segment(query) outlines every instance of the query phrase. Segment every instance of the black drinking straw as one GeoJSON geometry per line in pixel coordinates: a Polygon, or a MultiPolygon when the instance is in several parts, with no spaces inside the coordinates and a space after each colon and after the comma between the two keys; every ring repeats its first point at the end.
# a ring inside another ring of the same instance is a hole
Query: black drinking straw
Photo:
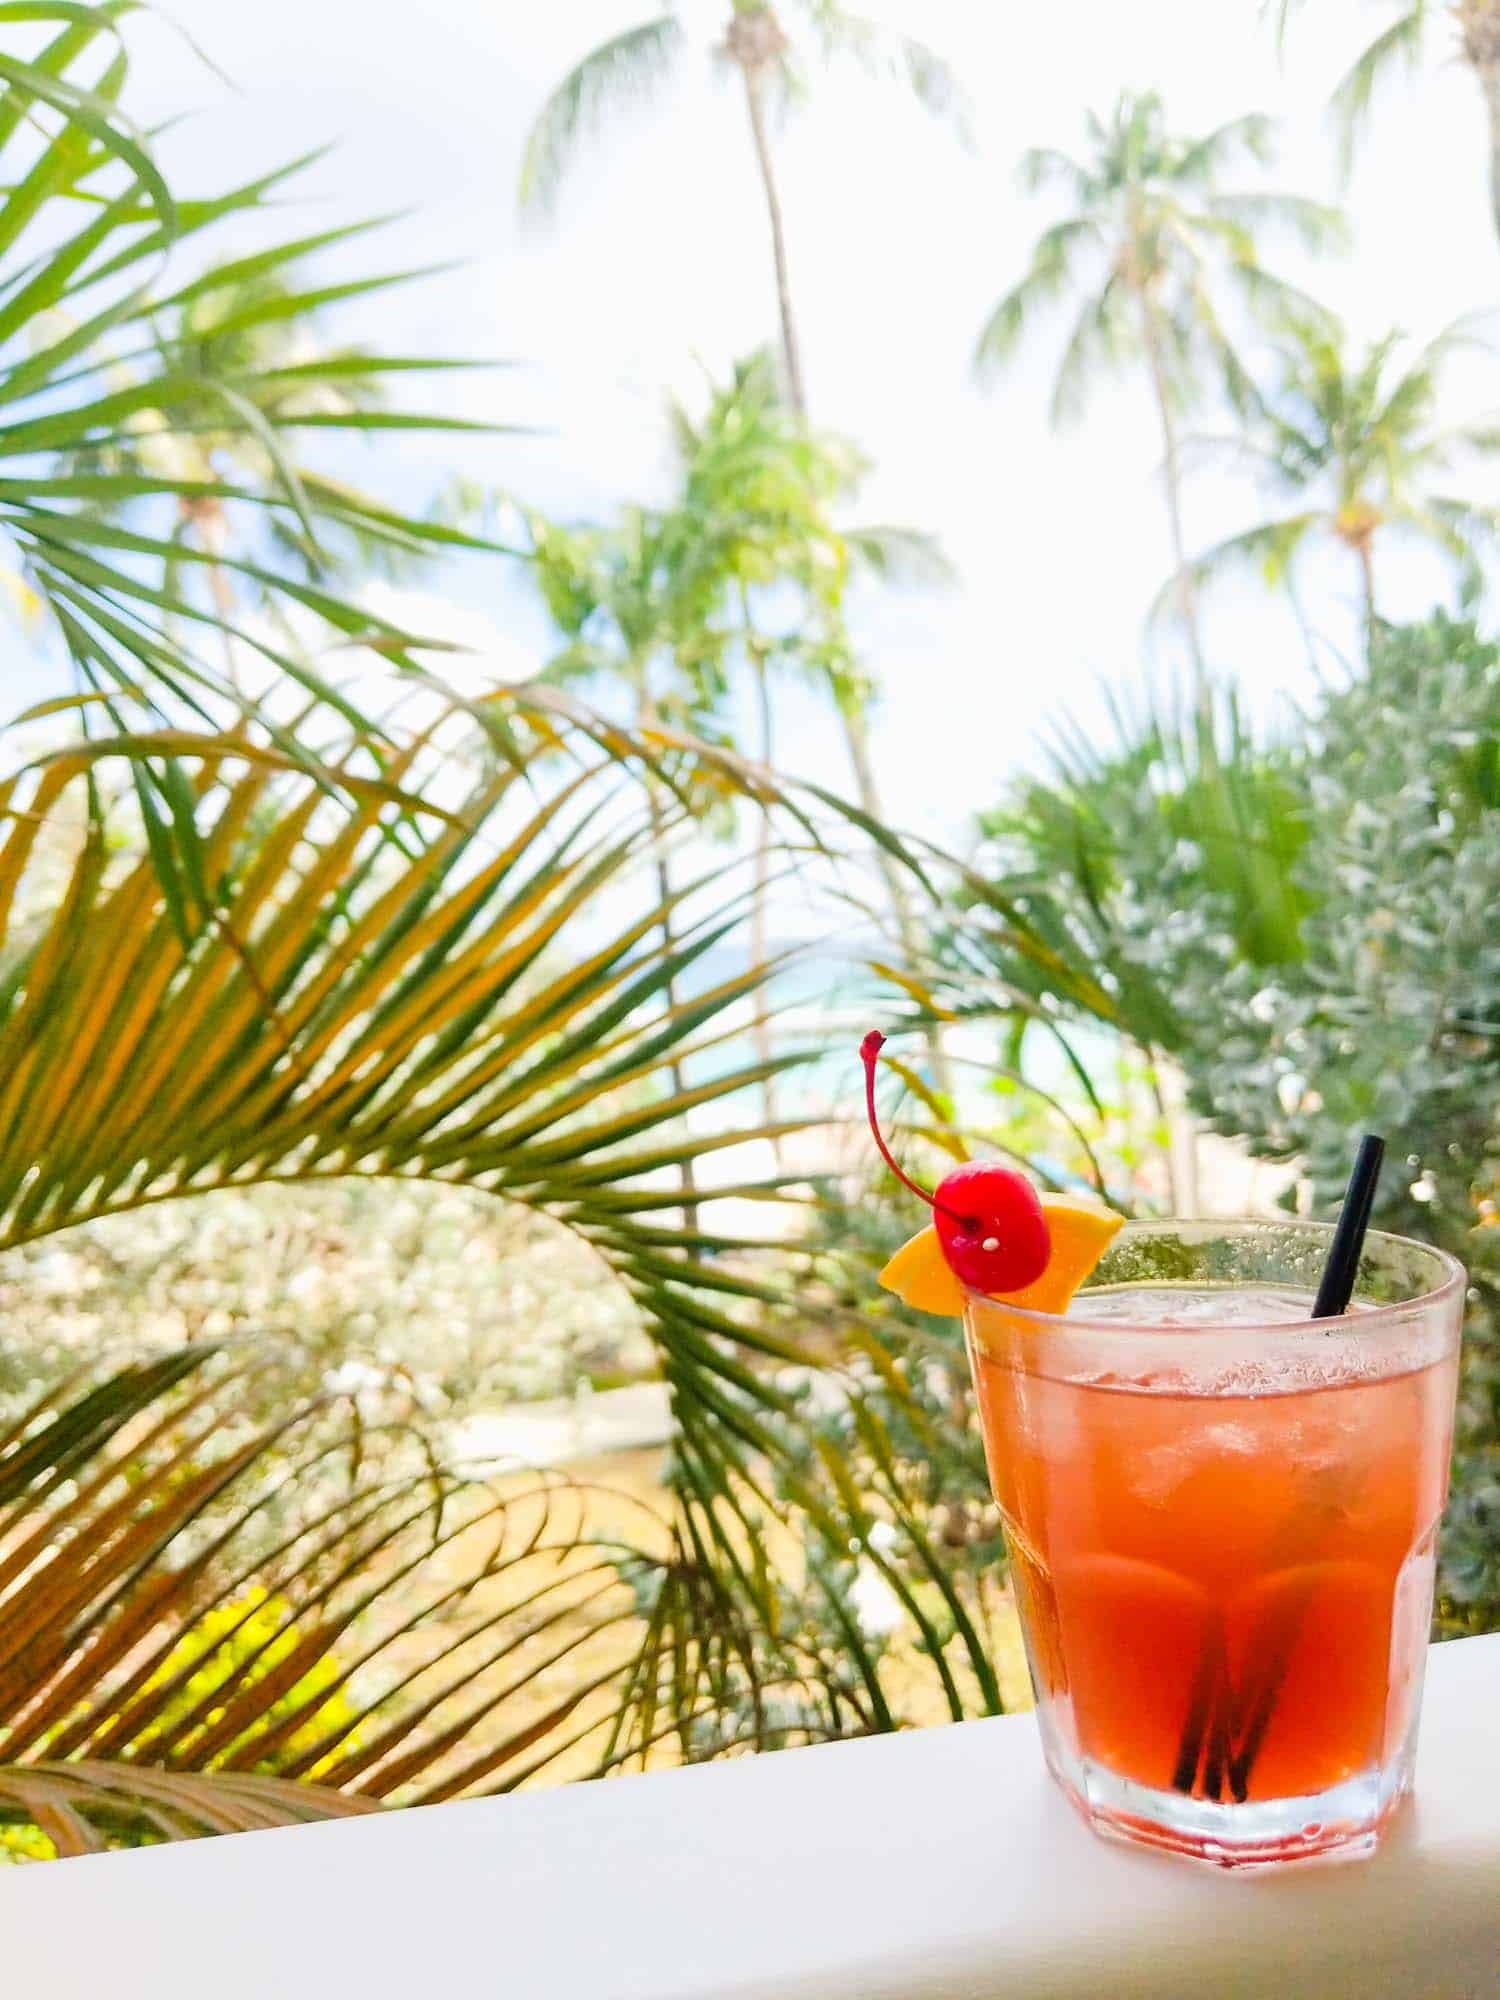
{"type": "MultiPolygon", "coordinates": [[[[1259,1690],[1244,1705],[1248,1726],[1237,1753],[1224,1757],[1220,1743],[1226,1720],[1224,1704],[1234,1699],[1223,1671],[1219,1671],[1221,1644],[1216,1623],[1206,1641],[1183,1730],[1173,1781],[1175,1789],[1190,1793],[1195,1787],[1207,1739],[1210,1748],[1203,1779],[1206,1797],[1217,1800],[1227,1777],[1232,1798],[1243,1802],[1248,1792],[1249,1778],[1269,1724],[1307,1605],[1296,1605],[1289,1628],[1278,1631],[1270,1649],[1270,1668],[1259,1690]]],[[[1313,1320],[1337,1317],[1346,1312],[1351,1301],[1384,1159],[1385,1141],[1379,1136],[1365,1134],[1360,1143],[1312,1310],[1313,1320]]]]}
{"type": "Polygon", "coordinates": [[[1313,1307],[1312,1318],[1321,1319],[1343,1315],[1350,1303],[1384,1158],[1385,1140],[1373,1134],[1362,1137],[1347,1187],[1344,1202],[1313,1307]]]}

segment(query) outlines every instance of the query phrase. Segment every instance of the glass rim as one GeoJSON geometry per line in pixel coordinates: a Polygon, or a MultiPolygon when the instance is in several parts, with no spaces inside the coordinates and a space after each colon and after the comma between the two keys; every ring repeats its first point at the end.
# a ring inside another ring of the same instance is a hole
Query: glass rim
{"type": "MultiPolygon", "coordinates": [[[[1366,1241],[1416,1250],[1434,1261],[1442,1273],[1439,1283],[1410,1299],[1363,1307],[1313,1322],[1324,1333],[1337,1330],[1363,1335],[1451,1302],[1453,1294],[1468,1291],[1468,1272],[1456,1257],[1432,1244],[1386,1231],[1369,1230],[1366,1241]]],[[[1059,1314],[1017,1305],[976,1290],[961,1280],[966,1312],[977,1307],[994,1307],[1032,1327],[1064,1328],[1070,1333],[1109,1338],[1135,1338],[1143,1334],[1162,1333],[1212,1335],[1222,1330],[1208,1324],[1189,1327],[1156,1320],[1091,1319],[1071,1311],[1059,1314]]],[[[1242,1217],[1223,1218],[1168,1216],[1127,1220],[1115,1240],[1129,1230],[1141,1233],[1198,1230],[1230,1237],[1275,1230],[1331,1241],[1335,1224],[1306,1218],[1242,1217]]],[[[1286,1336],[1303,1321],[1234,1321],[1235,1337],[1286,1336]]],[[[1087,1297],[1083,1289],[1074,1298],[1087,1297]]]]}

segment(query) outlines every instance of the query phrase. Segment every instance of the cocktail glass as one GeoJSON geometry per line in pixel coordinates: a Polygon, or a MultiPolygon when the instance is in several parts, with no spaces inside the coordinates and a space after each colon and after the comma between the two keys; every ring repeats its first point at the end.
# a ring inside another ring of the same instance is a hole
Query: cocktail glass
{"type": "Polygon", "coordinates": [[[1351,1310],[1334,1320],[1308,1317],[1332,1231],[1312,1222],[1166,1222],[1126,1225],[1065,1317],[1026,1311],[969,1293],[965,1321],[993,1487],[1002,1513],[1046,1756],[1058,1783],[1098,1831],[1225,1866],[1260,1866],[1319,1855],[1371,1853],[1411,1779],[1453,1419],[1466,1274],[1433,1247],[1374,1232],[1367,1238],[1351,1310]]]}

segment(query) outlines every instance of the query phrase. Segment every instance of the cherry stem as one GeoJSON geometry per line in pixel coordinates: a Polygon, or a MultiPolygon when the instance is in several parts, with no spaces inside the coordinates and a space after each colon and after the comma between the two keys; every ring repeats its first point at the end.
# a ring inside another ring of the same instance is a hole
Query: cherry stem
{"type": "Polygon", "coordinates": [[[877,1061],[886,1039],[879,1030],[871,1030],[864,1038],[860,1047],[860,1057],[865,1069],[867,1114],[871,1130],[882,1159],[899,1181],[935,1211],[943,1214],[962,1227],[967,1225],[967,1219],[959,1216],[910,1177],[894,1158],[880,1129],[875,1094],[877,1061]]]}

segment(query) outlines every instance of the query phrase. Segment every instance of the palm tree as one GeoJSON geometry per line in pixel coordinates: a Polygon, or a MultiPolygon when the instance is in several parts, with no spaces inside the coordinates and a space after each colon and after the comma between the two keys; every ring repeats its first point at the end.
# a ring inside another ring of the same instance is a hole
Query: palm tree
{"type": "MultiPolygon", "coordinates": [[[[829,1359],[809,1325],[867,1344],[867,1321],[833,1309],[827,1251],[799,1246],[798,1222],[826,1212],[831,1191],[766,1168],[767,1129],[745,1113],[766,1072],[746,1053],[737,1008],[762,1004],[763,971],[744,967],[674,1004],[670,986],[744,923],[743,865],[710,861],[672,889],[673,950],[664,949],[648,858],[710,785],[731,794],[743,780],[733,755],[647,743],[543,686],[457,707],[495,751],[458,796],[439,718],[408,740],[382,779],[349,772],[338,794],[241,733],[178,736],[222,921],[190,941],[177,931],[152,858],[109,839],[97,803],[134,744],[81,742],[22,763],[0,797],[0,1254],[96,1219],[248,1185],[398,1176],[464,1183],[547,1218],[589,1246],[651,1335],[679,1424],[672,1497],[634,1539],[592,1536],[560,1487],[476,1489],[420,1454],[412,1477],[363,1473],[371,1427],[267,1396],[275,1421],[250,1421],[243,1382],[275,1357],[199,1344],[51,1387],[0,1421],[0,1818],[39,1826],[63,1848],[356,1811],[384,1798],[433,1800],[522,1783],[566,1754],[600,1774],[673,1745],[682,1758],[894,1726],[898,1716],[847,1603],[850,1549],[888,1516],[910,1540],[919,1591],[877,1545],[955,1717],[1000,1701],[987,1647],[925,1537],[900,1459],[940,1455],[944,1433],[912,1399],[899,1454],[880,1411],[905,1408],[905,1379],[886,1370],[870,1399],[849,1370],[836,1455],[786,1380],[829,1359]],[[674,1168],[712,1153],[733,1164],[714,1194],[734,1220],[675,1223],[674,1168]],[[482,1519],[490,1555],[471,1593],[432,1552],[482,1519]],[[800,1542],[807,1562],[800,1586],[772,1572],[762,1536],[800,1542]],[[874,1467],[867,1499],[847,1470],[856,1436],[874,1467]],[[51,828],[72,858],[58,889],[51,828]],[[717,1119],[710,1136],[686,1128],[700,1106],[717,1119]],[[696,1058],[698,1081],[679,1090],[672,1070],[696,1058]]],[[[804,849],[824,837],[806,805],[782,793],[788,828],[804,849]]],[[[778,1074],[818,1053],[784,1049],[778,1074]]]]}
{"type": "MultiPolygon", "coordinates": [[[[728,637],[715,622],[722,585],[706,572],[703,553],[671,516],[628,506],[611,526],[557,524],[531,509],[524,512],[529,547],[528,573],[541,593],[562,644],[543,669],[545,678],[557,685],[625,690],[631,728],[654,735],[665,729],[705,741],[722,736],[722,660],[728,637]]],[[[670,837],[682,828],[668,813],[663,787],[649,771],[645,778],[662,951],[670,965],[678,954],[670,837]]],[[[675,1164],[689,1224],[694,1225],[695,1176],[690,1155],[675,1164]]],[[[696,792],[692,806],[707,818],[724,800],[711,785],[696,792]]],[[[670,1067],[671,1085],[680,1096],[689,1088],[683,1060],[674,1053],[670,1067]]],[[[679,1005],[675,973],[665,987],[668,1008],[679,1005]]]]}
{"type": "Polygon", "coordinates": [[[747,673],[756,723],[754,755],[767,770],[774,764],[773,689],[778,677],[796,678],[824,693],[841,719],[860,707],[869,692],[845,623],[847,588],[859,574],[894,584],[933,586],[952,575],[934,540],[918,531],[882,524],[845,525],[838,516],[857,491],[866,463],[847,441],[808,429],[782,397],[771,358],[762,351],[737,364],[699,417],[674,403],[671,414],[679,483],[667,507],[625,510],[614,529],[566,530],[530,517],[539,582],[568,643],[549,668],[555,678],[625,681],[634,693],[637,721],[662,720],[714,739],[730,730],[728,705],[737,676],[747,673]],[[600,649],[601,617],[612,638],[600,649]],[[651,715],[641,704],[649,681],[651,715]]]}
{"type": "Polygon", "coordinates": [[[1391,332],[1355,356],[1342,330],[1324,320],[1287,322],[1278,349],[1279,374],[1272,391],[1247,406],[1243,435],[1205,443],[1250,462],[1285,506],[1275,516],[1201,554],[1191,565],[1195,588],[1235,568],[1251,567],[1270,585],[1292,587],[1299,559],[1313,543],[1326,540],[1345,552],[1356,568],[1363,625],[1368,636],[1378,615],[1376,556],[1388,541],[1415,541],[1439,552],[1455,569],[1466,598],[1478,590],[1480,549],[1500,531],[1500,509],[1455,496],[1441,485],[1464,462],[1500,454],[1500,427],[1489,421],[1442,428],[1434,418],[1443,362],[1462,334],[1454,331],[1416,350],[1391,332]]]}
{"type": "Polygon", "coordinates": [[[349,243],[374,225],[348,222],[266,239],[265,224],[309,162],[297,160],[204,199],[176,196],[120,103],[130,72],[119,23],[132,9],[36,0],[18,33],[49,22],[58,32],[40,48],[0,49],[0,291],[0,562],[13,593],[34,609],[71,688],[78,731],[150,732],[159,749],[133,765],[140,809],[179,922],[189,929],[207,915],[202,852],[163,725],[240,724],[310,770],[317,756],[271,705],[250,702],[239,669],[334,708],[377,762],[391,753],[380,726],[332,688],[315,660],[327,648],[363,638],[401,667],[416,668],[408,636],[329,586],[350,555],[401,562],[452,547],[490,545],[404,512],[321,471],[302,454],[309,438],[490,428],[388,404],[388,385],[454,364],[309,340],[319,309],[368,299],[417,273],[385,272],[333,280],[311,274],[309,260],[349,243]],[[235,255],[211,255],[193,276],[181,260],[218,233],[241,232],[235,255]]]}
{"type": "MultiPolygon", "coordinates": [[[[1496,229],[1500,233],[1500,0],[1388,0],[1388,10],[1395,14],[1362,51],[1335,90],[1331,102],[1346,166],[1367,123],[1375,93],[1387,77],[1399,69],[1416,70],[1439,31],[1439,21],[1446,16],[1451,46],[1474,73],[1484,101],[1489,137],[1489,170],[1492,213],[1496,229]]],[[[1278,38],[1284,37],[1289,17],[1301,0],[1274,0],[1278,38]]]]}
{"type": "MultiPolygon", "coordinates": [[[[540,112],[527,140],[520,180],[521,206],[542,208],[551,203],[579,145],[613,109],[649,98],[683,55],[687,40],[677,8],[672,7],[590,51],[560,82],[540,112]]],[[[787,392],[798,418],[807,419],[807,402],[793,304],[782,209],[771,148],[769,117],[774,104],[801,94],[803,70],[796,45],[772,0],[730,0],[730,14],[716,55],[739,74],[769,223],[778,305],[781,352],[787,392]]],[[[838,0],[791,0],[816,58],[822,62],[851,57],[873,76],[890,78],[905,86],[929,112],[967,126],[961,89],[946,64],[925,44],[845,11],[838,0]]],[[[872,681],[849,681],[839,712],[859,806],[874,823],[885,819],[869,738],[869,707],[876,691],[872,681]]],[[[919,943],[904,873],[882,854],[878,862],[898,932],[909,957],[919,943]]]]}
{"type": "MultiPolygon", "coordinates": [[[[267,1435],[207,1348],[52,1388],[0,1420],[0,1825],[21,1816],[65,1846],[361,1810],[373,1798],[510,1786],[575,1750],[602,1773],[673,1742],[682,1757],[893,1726],[892,1696],[847,1603],[856,1545],[901,1591],[950,1714],[1000,1705],[987,1642],[923,1532],[917,1472],[947,1446],[907,1387],[928,1369],[853,1369],[822,1432],[789,1382],[852,1342],[888,1359],[866,1312],[837,1312],[831,1258],[798,1249],[798,1218],[827,1212],[832,1189],[770,1171],[738,1009],[762,1005],[758,967],[672,1001],[673,986],[746,922],[743,870],[710,858],[663,903],[648,864],[711,792],[766,803],[769,781],[726,752],[631,733],[546,686],[457,706],[489,751],[470,766],[445,752],[450,715],[412,732],[371,721],[317,670],[329,641],[370,646],[418,681],[409,640],[328,582],[325,540],[366,532],[398,552],[495,543],[390,510],[300,466],[291,444],[304,429],[376,434],[432,418],[321,402],[379,366],[357,353],[228,362],[229,337],[377,289],[376,278],[260,289],[321,240],[278,241],[165,286],[161,256],[227,216],[252,217],[286,173],[208,200],[177,202],[116,101],[124,76],[115,5],[29,0],[5,14],[58,32],[25,62],[0,48],[0,527],[74,672],[74,694],[45,707],[55,748],[0,730],[0,1254],[97,1218],[255,1183],[391,1176],[463,1182],[550,1220],[588,1245],[651,1333],[679,1423],[669,1516],[635,1548],[584,1548],[602,1594],[587,1611],[540,1579],[509,1618],[445,1623],[457,1600],[437,1566],[421,1577],[425,1686],[404,1656],[376,1714],[352,1716],[320,1671],[337,1644],[350,1674],[410,1634],[385,1589],[404,1547],[393,1485],[364,1486],[296,1543],[263,1535],[333,1448],[288,1405],[267,1435]],[[294,727],[255,707],[188,638],[227,633],[304,699],[294,727]],[[226,439],[199,473],[104,461],[145,432],[226,439]],[[680,1227],[674,1170],[713,1151],[730,1166],[713,1208],[680,1227]],[[181,347],[182,307],[211,292],[239,301],[215,321],[211,377],[181,347]],[[210,572],[295,614],[300,650],[269,619],[223,615],[210,572]],[[544,1666],[542,1706],[510,1720],[522,1646],[544,1666]],[[223,506],[224,548],[183,532],[182,500],[223,506]],[[800,1553],[795,1582],[773,1574],[764,1547],[784,1530],[800,1553]],[[560,1687],[553,1669],[602,1636],[608,1650],[560,1687]],[[897,1523],[906,1559],[871,1538],[874,1519],[897,1523]],[[869,1477],[857,1488],[848,1469],[856,1436],[869,1477]],[[709,1138],[686,1127],[700,1107],[719,1122],[709,1138]],[[816,1309],[828,1342],[804,1338],[816,1309]]],[[[512,1541],[547,1564],[570,1535],[546,1495],[512,1541]]],[[[806,801],[779,793],[800,853],[827,837],[806,801]]],[[[451,1484],[438,1464],[414,1501],[441,1536],[451,1484]]],[[[370,1442],[362,1418],[345,1441],[352,1482],[370,1442]]]]}
{"type": "Polygon", "coordinates": [[[1103,374],[1140,363],[1146,367],[1160,427],[1176,601],[1201,680],[1204,658],[1183,520],[1180,418],[1215,380],[1238,402],[1246,391],[1246,374],[1221,311],[1221,297],[1248,308],[1296,296],[1261,263],[1258,238],[1266,228],[1286,228],[1308,246],[1326,244],[1338,234],[1338,218],[1321,204],[1283,193],[1220,190],[1222,172],[1244,161],[1264,164],[1270,155],[1270,124],[1258,114],[1237,119],[1196,140],[1171,134],[1157,94],[1121,95],[1107,124],[1089,115],[1090,153],[1081,161],[1052,148],[1034,149],[1023,157],[1020,180],[1029,192],[1058,187],[1068,196],[1068,213],[1039,237],[1027,273],[997,303],[979,337],[974,361],[982,378],[1009,362],[1039,314],[1071,297],[1079,303],[1055,378],[1051,408],[1055,425],[1076,418],[1103,374]]]}
{"type": "MultiPolygon", "coordinates": [[[[646,99],[677,64],[687,39],[676,7],[672,7],[590,51],[561,81],[545,104],[528,137],[521,170],[520,197],[523,208],[550,205],[582,137],[591,135],[608,113],[630,101],[646,99]]],[[[806,417],[807,405],[792,300],[783,215],[772,156],[769,123],[772,106],[798,92],[801,84],[796,48],[772,0],[729,0],[731,11],[715,55],[739,74],[769,223],[787,390],[797,415],[806,417]]],[[[896,77],[934,115],[963,119],[962,99],[953,75],[939,57],[922,43],[846,12],[835,0],[792,0],[820,60],[852,55],[872,74],[896,77]]]]}
{"type": "MultiPolygon", "coordinates": [[[[867,467],[857,451],[842,439],[810,430],[782,399],[769,356],[761,352],[736,365],[729,382],[713,392],[701,419],[675,406],[672,419],[682,477],[676,518],[685,551],[697,566],[716,572],[728,596],[723,611],[731,648],[725,668],[741,663],[751,679],[757,725],[755,755],[768,769],[774,762],[772,687],[781,675],[813,685],[846,722],[866,701],[869,689],[851,642],[845,616],[848,585],[860,573],[885,581],[931,586],[949,579],[948,565],[930,536],[888,525],[849,526],[838,520],[839,511],[855,494],[867,467]]],[[[761,873],[765,872],[763,815],[761,873]]]]}
{"type": "MultiPolygon", "coordinates": [[[[627,699],[632,726],[647,732],[667,728],[721,743],[730,738],[735,684],[745,675],[756,722],[755,756],[764,771],[773,765],[773,686],[779,676],[793,676],[823,691],[841,716],[861,699],[863,684],[845,621],[845,595],[856,570],[930,581],[946,573],[940,555],[926,537],[888,527],[841,528],[835,509],[856,487],[863,463],[847,443],[811,432],[784,402],[770,357],[761,352],[738,365],[699,418],[674,405],[672,423],[678,463],[677,490],[662,508],[625,507],[610,524],[561,524],[526,511],[532,575],[563,643],[546,667],[547,679],[627,699]]],[[[749,927],[750,962],[767,965],[773,815],[761,802],[749,927]]],[[[670,905],[669,856],[659,844],[656,863],[661,900],[670,905]]],[[[712,792],[700,801],[706,819],[723,813],[723,795],[712,792]]],[[[770,1060],[769,1027],[762,1020],[756,1030],[762,1059],[770,1060]]],[[[763,1093],[767,1119],[775,1116],[769,1075],[763,1093]]]]}

